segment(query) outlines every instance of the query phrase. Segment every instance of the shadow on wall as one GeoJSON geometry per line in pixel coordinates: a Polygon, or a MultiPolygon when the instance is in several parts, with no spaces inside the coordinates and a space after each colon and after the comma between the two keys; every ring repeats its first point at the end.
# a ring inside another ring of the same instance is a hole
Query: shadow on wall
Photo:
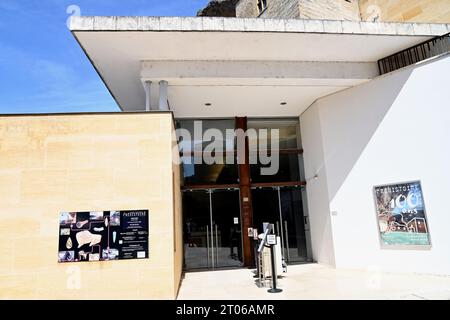
{"type": "Polygon", "coordinates": [[[413,69],[411,68],[380,77],[372,81],[317,100],[301,117],[302,134],[305,152],[305,173],[308,183],[308,205],[310,212],[310,221],[313,255],[314,259],[320,263],[334,266],[336,262],[333,232],[330,210],[330,205],[352,170],[409,79],[413,69]]]}
{"type": "Polygon", "coordinates": [[[347,90],[322,100],[318,102],[321,114],[326,113],[327,117],[321,117],[321,127],[327,129],[323,131],[324,153],[325,164],[328,172],[334,173],[328,176],[328,194],[331,202],[336,195],[362,154],[398,97],[414,70],[414,68],[408,70],[401,70],[378,78],[368,83],[347,90]],[[327,103],[329,99],[333,99],[333,103],[327,103]],[[392,78],[387,81],[387,77],[392,78]]]}
{"type": "Polygon", "coordinates": [[[450,152],[447,147],[450,134],[450,120],[448,80],[450,69],[450,55],[448,54],[385,75],[363,84],[320,99],[301,116],[306,177],[310,179],[307,190],[314,258],[320,262],[333,263],[339,268],[368,268],[374,266],[382,270],[439,274],[448,274],[450,258],[448,249],[450,241],[448,230],[444,227],[449,225],[448,205],[450,152]],[[373,186],[414,180],[421,180],[423,188],[427,212],[427,220],[432,246],[384,246],[380,238],[373,186]],[[319,177],[311,179],[317,172],[319,177]]]}

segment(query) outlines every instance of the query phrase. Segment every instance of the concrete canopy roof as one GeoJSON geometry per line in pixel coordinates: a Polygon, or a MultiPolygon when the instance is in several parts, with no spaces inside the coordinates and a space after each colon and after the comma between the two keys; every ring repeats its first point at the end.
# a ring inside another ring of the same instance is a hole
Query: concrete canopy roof
{"type": "Polygon", "coordinates": [[[145,93],[142,80],[169,80],[169,102],[176,117],[226,117],[244,114],[250,116],[297,116],[319,97],[368,81],[377,76],[376,61],[391,54],[450,31],[450,25],[437,24],[381,23],[315,20],[251,19],[201,17],[196,18],[168,17],[72,17],[70,29],[123,111],[145,110],[145,93]],[[288,101],[288,106],[278,111],[280,101],[288,101]],[[242,68],[233,70],[226,65],[231,62],[242,68]],[[205,102],[213,103],[214,108],[204,109],[205,102]],[[201,71],[207,65],[208,70],[201,71]]]}

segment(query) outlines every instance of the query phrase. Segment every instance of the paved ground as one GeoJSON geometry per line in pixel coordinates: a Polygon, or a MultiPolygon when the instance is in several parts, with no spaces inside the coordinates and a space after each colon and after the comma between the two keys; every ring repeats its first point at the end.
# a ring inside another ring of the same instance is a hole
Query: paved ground
{"type": "Polygon", "coordinates": [[[420,299],[439,299],[450,300],[450,276],[440,276],[408,274],[384,273],[354,270],[338,270],[315,264],[289,266],[288,273],[279,281],[279,287],[283,289],[283,293],[275,294],[267,294],[267,288],[260,288],[256,285],[252,270],[242,269],[186,273],[180,289],[178,299],[194,300],[213,299],[240,300],[247,299],[251,300],[262,299],[420,299]]]}

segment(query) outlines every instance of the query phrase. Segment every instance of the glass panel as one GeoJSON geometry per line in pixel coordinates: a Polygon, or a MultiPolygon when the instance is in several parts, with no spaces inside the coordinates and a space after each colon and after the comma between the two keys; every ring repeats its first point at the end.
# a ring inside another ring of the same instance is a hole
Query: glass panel
{"type": "Polygon", "coordinates": [[[225,159],[222,161],[224,164],[214,164],[208,165],[204,163],[200,164],[194,164],[194,157],[188,158],[182,158],[183,163],[183,167],[184,185],[207,184],[234,184],[238,182],[238,168],[236,164],[225,164],[225,159]]]}
{"type": "Polygon", "coordinates": [[[226,139],[226,130],[230,129],[234,130],[235,124],[234,119],[221,119],[219,120],[177,120],[176,123],[177,128],[182,128],[188,130],[190,133],[191,139],[188,141],[183,141],[180,143],[180,147],[183,148],[188,145],[192,146],[191,147],[192,152],[196,149],[193,147],[199,147],[201,144],[201,150],[204,150],[205,146],[209,145],[212,141],[202,141],[204,132],[209,129],[216,129],[220,131],[222,139],[218,140],[223,144],[223,150],[227,150],[230,151],[234,150],[234,145],[235,141],[234,138],[226,139]],[[194,131],[195,121],[197,124],[201,124],[202,133],[202,137],[194,137],[194,131]]]}
{"type": "Polygon", "coordinates": [[[210,206],[209,193],[205,190],[200,191],[184,192],[183,197],[184,232],[184,242],[185,250],[184,257],[185,269],[207,268],[210,264],[210,260],[208,247],[211,246],[209,238],[211,234],[210,225],[210,206]]]}
{"type": "Polygon", "coordinates": [[[230,191],[226,190],[213,190],[212,197],[214,239],[213,239],[215,246],[214,245],[215,267],[237,267],[242,266],[242,227],[240,211],[240,201],[239,190],[234,190],[230,191]]]}
{"type": "Polygon", "coordinates": [[[283,223],[284,238],[285,244],[285,257],[288,262],[307,262],[306,242],[305,229],[302,199],[302,193],[300,188],[281,188],[280,192],[283,223]]]}
{"type": "Polygon", "coordinates": [[[238,182],[238,170],[236,160],[230,164],[226,164],[226,155],[222,153],[226,151],[230,152],[234,151],[235,140],[233,136],[227,139],[225,130],[230,129],[234,130],[234,120],[229,119],[225,120],[177,120],[177,128],[182,128],[190,131],[190,139],[185,141],[182,138],[180,144],[181,151],[191,150],[191,152],[204,150],[212,141],[203,141],[203,135],[207,129],[216,129],[217,131],[214,137],[214,142],[218,141],[223,148],[215,151],[220,152],[217,157],[214,157],[215,163],[208,165],[201,158],[201,163],[198,164],[194,163],[194,156],[189,154],[182,158],[183,163],[184,181],[185,185],[206,184],[233,184],[238,182]],[[202,137],[194,137],[194,131],[195,122],[201,125],[202,137]]]}
{"type": "MultiPolygon", "coordinates": [[[[300,147],[298,142],[299,136],[299,123],[298,119],[249,119],[247,125],[248,129],[252,128],[257,130],[262,129],[279,129],[279,149],[296,149],[300,147]]],[[[251,139],[249,139],[249,144],[255,144],[258,142],[251,139]]],[[[269,140],[271,135],[269,130],[267,134],[269,140]]],[[[268,147],[270,150],[271,143],[270,141],[268,147]]]]}
{"type": "Polygon", "coordinates": [[[276,189],[270,188],[257,188],[252,190],[252,195],[253,217],[253,226],[258,229],[258,233],[262,233],[263,229],[263,223],[268,222],[276,225],[279,220],[279,207],[278,194],[276,189]]]}
{"type": "Polygon", "coordinates": [[[266,167],[270,167],[270,165],[253,164],[250,166],[251,172],[251,179],[252,183],[275,182],[279,182],[300,181],[299,160],[299,155],[295,154],[279,154],[279,167],[277,173],[274,175],[263,175],[260,168],[266,167]]]}
{"type": "Polygon", "coordinates": [[[307,262],[306,241],[301,190],[300,188],[280,188],[281,210],[281,218],[280,215],[280,210],[278,192],[277,188],[257,188],[252,190],[253,206],[253,226],[258,228],[258,233],[262,232],[263,223],[267,222],[275,225],[276,233],[282,238],[283,256],[287,262],[307,262]]]}

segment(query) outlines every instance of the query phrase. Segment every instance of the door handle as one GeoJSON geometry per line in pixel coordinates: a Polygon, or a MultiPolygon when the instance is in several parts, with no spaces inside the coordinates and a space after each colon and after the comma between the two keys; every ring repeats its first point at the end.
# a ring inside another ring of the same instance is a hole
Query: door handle
{"type": "Polygon", "coordinates": [[[207,232],[207,264],[209,268],[210,266],[210,242],[209,231],[209,227],[208,225],[206,226],[207,232]]]}
{"type": "Polygon", "coordinates": [[[287,260],[290,261],[289,243],[288,232],[288,227],[286,219],[284,222],[285,229],[286,249],[285,247],[287,254],[287,260]]]}
{"type": "Polygon", "coordinates": [[[218,231],[217,224],[215,225],[215,229],[216,245],[216,265],[218,265],[218,258],[219,254],[218,253],[219,249],[218,238],[218,231]]]}
{"type": "Polygon", "coordinates": [[[284,236],[282,233],[283,232],[280,228],[280,224],[282,228],[282,226],[281,219],[279,223],[279,221],[276,221],[277,236],[279,236],[281,241],[280,245],[281,251],[282,259],[285,260],[286,256],[285,250],[286,251],[284,236]]]}
{"type": "Polygon", "coordinates": [[[280,227],[279,223],[277,220],[276,223],[277,234],[281,236],[280,227]]]}

